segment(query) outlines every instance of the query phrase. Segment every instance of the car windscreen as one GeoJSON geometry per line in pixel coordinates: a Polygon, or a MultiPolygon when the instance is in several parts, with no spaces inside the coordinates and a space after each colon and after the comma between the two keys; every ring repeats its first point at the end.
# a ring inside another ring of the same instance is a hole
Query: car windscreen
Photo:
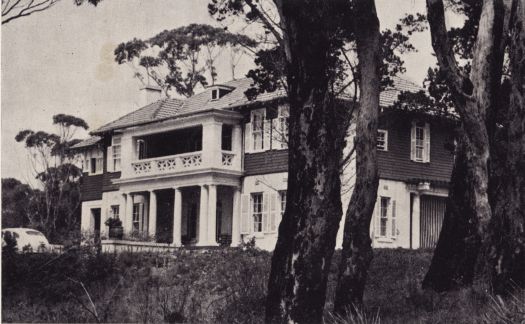
{"type": "Polygon", "coordinates": [[[27,233],[26,234],[30,235],[39,236],[44,236],[43,234],[37,231],[33,231],[29,230],[25,232],[27,233]]]}

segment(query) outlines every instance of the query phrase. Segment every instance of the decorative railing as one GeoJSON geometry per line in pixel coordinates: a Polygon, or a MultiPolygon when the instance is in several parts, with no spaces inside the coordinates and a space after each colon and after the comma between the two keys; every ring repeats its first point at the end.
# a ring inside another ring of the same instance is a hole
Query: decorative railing
{"type": "Polygon", "coordinates": [[[235,157],[235,154],[232,153],[222,152],[222,165],[224,166],[228,166],[228,167],[232,166],[234,157],[235,157]]]}
{"type": "Polygon", "coordinates": [[[231,152],[221,152],[221,161],[211,165],[203,159],[203,155],[201,151],[197,152],[194,152],[162,157],[138,160],[131,163],[131,172],[130,176],[149,175],[161,174],[179,172],[202,168],[202,167],[223,168],[231,169],[236,167],[236,161],[235,154],[231,152]]]}
{"type": "Polygon", "coordinates": [[[186,170],[198,167],[202,165],[202,152],[192,152],[183,154],[154,158],[139,160],[131,163],[133,175],[143,175],[175,172],[186,170]]]}

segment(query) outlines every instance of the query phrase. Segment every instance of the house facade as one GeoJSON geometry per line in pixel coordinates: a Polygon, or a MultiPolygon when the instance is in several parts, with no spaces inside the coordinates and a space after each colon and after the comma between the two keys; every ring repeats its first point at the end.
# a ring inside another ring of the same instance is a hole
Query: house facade
{"type": "MultiPolygon", "coordinates": [[[[147,97],[159,99],[92,132],[92,137],[74,147],[83,157],[82,208],[82,230],[99,233],[103,244],[111,249],[124,244],[157,247],[239,245],[242,241],[254,237],[257,246],[271,251],[277,239],[277,230],[286,205],[288,108],[283,91],[260,95],[257,100],[249,101],[243,94],[251,86],[251,80],[243,79],[211,87],[188,99],[160,99],[160,90],[152,88],[143,89],[147,97]],[[124,241],[107,240],[108,230],[104,223],[109,216],[122,219],[125,235],[124,241]]],[[[410,114],[385,108],[381,113],[378,140],[380,180],[378,198],[370,231],[374,247],[426,248],[435,245],[441,225],[453,159],[453,155],[445,146],[452,141],[450,122],[424,115],[410,114]]],[[[380,94],[383,108],[392,104],[400,90],[418,90],[415,86],[399,78],[395,87],[380,94]]],[[[351,161],[343,171],[343,205],[346,210],[351,193],[355,167],[351,161]]],[[[337,238],[338,247],[342,241],[342,225],[337,238]]]]}

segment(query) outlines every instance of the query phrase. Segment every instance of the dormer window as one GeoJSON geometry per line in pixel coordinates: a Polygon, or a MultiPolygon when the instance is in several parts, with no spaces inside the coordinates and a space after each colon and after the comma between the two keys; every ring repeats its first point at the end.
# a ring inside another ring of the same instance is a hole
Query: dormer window
{"type": "Polygon", "coordinates": [[[233,88],[228,86],[220,85],[214,85],[216,86],[212,86],[211,93],[211,100],[217,100],[221,98],[225,95],[235,89],[233,88]]]}
{"type": "Polygon", "coordinates": [[[212,100],[216,100],[219,99],[219,89],[213,89],[212,92],[212,100]]]}

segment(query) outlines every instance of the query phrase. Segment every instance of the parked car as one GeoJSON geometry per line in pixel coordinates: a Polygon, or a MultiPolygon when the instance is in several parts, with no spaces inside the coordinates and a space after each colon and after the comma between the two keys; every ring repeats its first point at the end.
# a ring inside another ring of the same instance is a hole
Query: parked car
{"type": "Polygon", "coordinates": [[[4,237],[8,232],[16,239],[17,243],[17,252],[43,252],[51,250],[51,246],[48,241],[46,237],[39,231],[33,229],[27,228],[7,228],[2,230],[2,247],[6,244],[4,237]]]}

